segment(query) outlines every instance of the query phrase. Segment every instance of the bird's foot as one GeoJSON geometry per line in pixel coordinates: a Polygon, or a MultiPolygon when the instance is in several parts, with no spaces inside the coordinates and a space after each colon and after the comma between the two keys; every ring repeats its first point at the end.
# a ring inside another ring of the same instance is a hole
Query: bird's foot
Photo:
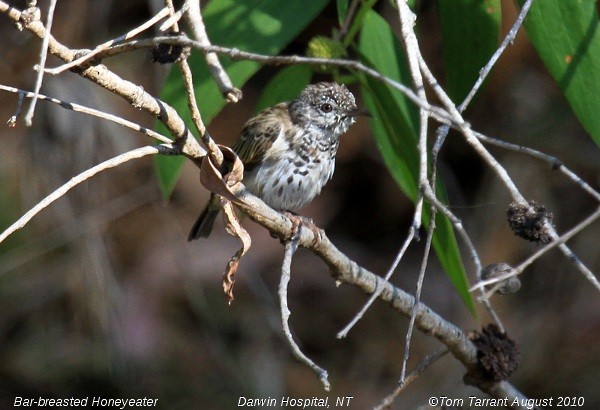
{"type": "Polygon", "coordinates": [[[301,227],[307,228],[313,232],[314,237],[314,241],[320,241],[322,237],[321,235],[321,231],[313,222],[312,218],[306,217],[301,216],[293,212],[289,211],[285,211],[284,215],[290,219],[292,223],[292,229],[290,235],[286,238],[282,239],[282,243],[286,243],[297,239],[301,227]]]}

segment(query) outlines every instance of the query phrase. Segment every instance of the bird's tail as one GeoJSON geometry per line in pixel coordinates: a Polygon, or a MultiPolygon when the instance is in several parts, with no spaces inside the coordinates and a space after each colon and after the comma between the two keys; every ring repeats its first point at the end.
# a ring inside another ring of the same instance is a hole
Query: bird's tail
{"type": "Polygon", "coordinates": [[[220,200],[219,196],[213,193],[209,201],[200,215],[194,224],[188,236],[188,242],[196,239],[208,237],[212,231],[214,223],[218,214],[219,214],[220,208],[219,204],[220,200]]]}

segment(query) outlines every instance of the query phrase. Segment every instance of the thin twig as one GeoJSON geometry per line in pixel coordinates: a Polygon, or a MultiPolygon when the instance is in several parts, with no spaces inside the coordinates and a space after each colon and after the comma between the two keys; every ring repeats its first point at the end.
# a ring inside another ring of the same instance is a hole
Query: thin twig
{"type": "MultiPolygon", "coordinates": [[[[521,273],[536,260],[550,250],[564,243],[570,239],[591,224],[600,218],[600,207],[589,216],[567,232],[543,247],[531,255],[517,266],[510,273],[486,280],[479,281],[471,287],[470,291],[472,292],[478,289],[483,289],[487,286],[495,284],[517,275],[521,273]]],[[[593,281],[597,282],[594,276],[593,281]]]]}
{"type": "Polygon", "coordinates": [[[90,178],[98,173],[135,159],[150,155],[162,153],[166,154],[171,153],[172,147],[164,145],[146,146],[135,149],[119,155],[103,162],[79,174],[57,189],[42,200],[0,234],[0,244],[9,236],[16,231],[24,227],[34,216],[67,193],[71,189],[90,178]]]}
{"type": "Polygon", "coordinates": [[[284,334],[294,356],[302,363],[309,367],[312,371],[316,373],[321,381],[326,391],[330,391],[330,384],[328,380],[328,375],[327,371],[316,364],[301,351],[299,347],[295,342],[291,333],[289,322],[289,318],[291,313],[288,307],[287,298],[287,290],[291,275],[291,262],[294,254],[298,247],[299,241],[299,236],[295,235],[286,244],[281,273],[281,277],[278,291],[280,302],[281,319],[284,334]]]}
{"type": "MultiPolygon", "coordinates": [[[[427,100],[421,72],[419,66],[418,58],[420,51],[414,28],[416,16],[410,9],[405,1],[398,0],[397,3],[399,20],[410,72],[417,95],[422,99],[427,100]]],[[[433,214],[427,233],[427,238],[416,288],[415,299],[405,340],[405,347],[403,356],[400,383],[404,383],[407,363],[410,355],[410,347],[418,305],[419,305],[423,282],[430,253],[432,239],[435,228],[435,214],[433,214]]],[[[426,111],[420,108],[419,113],[420,122],[419,127],[419,140],[418,144],[419,156],[419,186],[422,187],[429,184],[428,175],[428,149],[427,145],[428,123],[429,116],[426,111]]],[[[415,220],[418,224],[414,229],[420,228],[423,203],[423,195],[420,188],[415,211],[415,220]]]]}
{"type": "MultiPolygon", "coordinates": [[[[38,99],[56,104],[63,108],[86,114],[107,120],[141,133],[164,143],[170,143],[173,141],[165,136],[157,132],[130,121],[118,116],[101,111],[74,103],[61,100],[41,94],[37,94],[38,99]]],[[[0,84],[0,90],[18,94],[21,100],[23,97],[32,98],[36,95],[34,93],[0,84]]],[[[14,116],[8,121],[10,121],[16,116],[14,116]]]]}
{"type": "Polygon", "coordinates": [[[37,67],[37,71],[36,82],[34,88],[34,93],[35,95],[31,101],[29,108],[24,118],[26,126],[31,127],[37,101],[37,96],[40,90],[43,81],[44,69],[46,61],[51,30],[56,3],[56,0],[50,0],[46,25],[46,33],[43,38],[42,43],[42,47],[40,55],[40,61],[37,67]]]}
{"type": "Polygon", "coordinates": [[[345,36],[347,33],[357,8],[361,0],[352,0],[347,10],[347,13],[344,21],[340,28],[339,32],[337,34],[337,38],[338,40],[345,36]]]}
{"type": "Polygon", "coordinates": [[[491,71],[491,70],[505,50],[510,45],[512,45],[517,34],[522,25],[525,18],[534,0],[527,0],[523,5],[520,12],[508,33],[504,38],[500,45],[491,57],[487,64],[480,70],[478,79],[476,81],[468,94],[461,104],[458,107],[459,112],[463,112],[471,101],[491,71]]]}
{"type": "MultiPolygon", "coordinates": [[[[558,247],[565,255],[570,262],[574,264],[577,268],[583,275],[596,289],[596,290],[600,291],[600,282],[593,273],[573,251],[565,244],[561,243],[558,247]]],[[[552,234],[553,240],[557,240],[558,236],[555,232],[552,234]]]]}
{"type": "Polygon", "coordinates": [[[408,234],[394,260],[383,279],[377,276],[377,283],[374,291],[368,300],[361,309],[345,327],[341,331],[337,333],[336,337],[340,339],[346,337],[349,332],[364,315],[375,300],[380,297],[381,293],[385,288],[384,284],[387,283],[397,268],[408,247],[412,242],[415,237],[416,232],[416,226],[413,218],[413,223],[410,228],[408,234]]]}
{"type": "Polygon", "coordinates": [[[54,68],[44,70],[45,72],[53,75],[57,75],[71,68],[82,64],[98,54],[102,51],[107,49],[117,43],[125,41],[146,30],[165,17],[169,15],[170,12],[167,6],[159,11],[156,15],[136,28],[127,32],[123,35],[105,42],[97,46],[91,51],[86,53],[82,56],[73,60],[73,61],[66,63],[54,68]]]}
{"type": "MultiPolygon", "coordinates": [[[[205,60],[210,72],[221,93],[229,102],[236,103],[241,99],[242,95],[241,90],[234,87],[228,75],[221,64],[216,53],[212,52],[205,52],[205,60]]],[[[205,46],[210,46],[211,44],[207,34],[200,10],[200,0],[186,0],[186,3],[189,7],[186,14],[187,19],[195,39],[201,44],[205,46]]]]}
{"type": "Polygon", "coordinates": [[[223,154],[207,131],[202,119],[201,115],[197,106],[192,75],[192,72],[186,59],[179,63],[184,83],[188,105],[191,115],[192,120],[204,144],[207,148],[211,159],[216,166],[220,167],[223,162],[223,154]]]}
{"type": "Polygon", "coordinates": [[[553,170],[559,170],[580,187],[600,202],[600,192],[599,192],[593,188],[585,181],[568,168],[565,165],[561,160],[553,156],[525,146],[511,143],[494,138],[489,137],[475,131],[474,135],[483,142],[512,151],[526,154],[544,161],[550,164],[553,170]]]}
{"type": "MultiPolygon", "coordinates": [[[[533,0],[527,0],[523,6],[513,25],[501,43],[499,47],[493,54],[488,62],[480,71],[479,76],[467,96],[458,107],[458,111],[462,113],[467,107],[485,80],[500,57],[509,45],[513,44],[517,34],[522,25],[524,20],[530,9],[533,0]]],[[[438,137],[436,141],[437,149],[440,150],[449,131],[449,125],[443,125],[438,128],[437,133],[438,137]]]]}
{"type": "Polygon", "coordinates": [[[159,28],[161,32],[165,31],[173,27],[178,32],[178,23],[184,13],[188,10],[189,6],[188,2],[184,3],[181,9],[176,12],[174,11],[173,4],[171,0],[165,1],[166,5],[169,9],[172,15],[168,19],[163,22],[159,28]]]}
{"type": "Polygon", "coordinates": [[[411,315],[405,339],[404,353],[402,363],[401,374],[399,383],[402,385],[406,383],[406,371],[410,353],[410,346],[417,312],[417,308],[420,303],[420,299],[422,291],[422,287],[431,249],[432,240],[435,229],[435,207],[432,206],[432,217],[428,228],[425,247],[422,258],[415,294],[415,301],[412,309],[411,310],[411,315]]]}
{"type": "MultiPolygon", "coordinates": [[[[475,270],[477,273],[477,277],[479,277],[482,267],[480,259],[475,247],[463,226],[461,220],[457,217],[440,201],[432,190],[430,186],[426,186],[424,193],[425,198],[448,218],[452,223],[454,228],[465,243],[471,254],[471,259],[475,266],[475,270]]],[[[499,317],[489,302],[489,301],[484,300],[484,304],[492,319],[503,333],[504,327],[499,317]]]]}
{"type": "Polygon", "coordinates": [[[399,395],[411,382],[415,380],[431,365],[448,353],[448,348],[441,348],[441,349],[427,356],[419,363],[415,369],[411,371],[401,383],[399,383],[395,390],[381,401],[382,402],[373,409],[377,410],[382,410],[389,407],[399,395]]]}
{"type": "Polygon", "coordinates": [[[306,57],[297,55],[285,56],[276,56],[253,53],[237,49],[214,45],[206,46],[196,41],[181,36],[173,37],[164,36],[145,40],[135,40],[114,46],[98,56],[103,58],[142,48],[150,48],[162,43],[166,44],[188,46],[204,52],[213,52],[226,55],[235,60],[248,60],[270,65],[293,65],[302,64],[318,66],[323,65],[341,67],[361,72],[401,92],[411,101],[428,112],[437,122],[449,124],[453,121],[446,111],[421,99],[408,87],[355,60],[306,57]]]}

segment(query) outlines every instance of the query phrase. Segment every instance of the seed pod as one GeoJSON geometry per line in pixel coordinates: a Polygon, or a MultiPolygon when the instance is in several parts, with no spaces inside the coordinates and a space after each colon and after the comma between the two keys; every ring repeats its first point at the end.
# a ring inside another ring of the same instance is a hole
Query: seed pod
{"type": "MultiPolygon", "coordinates": [[[[514,272],[514,268],[508,264],[503,262],[489,265],[482,270],[481,277],[484,280],[500,277],[514,272]]],[[[513,276],[500,282],[501,286],[496,290],[500,294],[516,293],[520,288],[521,282],[517,276],[513,276]]],[[[492,285],[484,286],[487,292],[497,285],[492,285]]]]}
{"type": "Polygon", "coordinates": [[[544,244],[549,243],[552,239],[549,232],[547,224],[552,225],[553,215],[544,205],[538,205],[535,201],[530,201],[529,205],[521,204],[514,202],[510,204],[507,213],[507,219],[510,227],[516,235],[529,241],[544,244]]]}
{"type": "Polygon", "coordinates": [[[477,349],[477,357],[478,363],[485,377],[490,380],[497,381],[506,380],[518,367],[521,357],[520,350],[517,344],[504,333],[494,324],[490,324],[482,329],[482,333],[476,332],[469,337],[477,349]]]}
{"type": "MultiPolygon", "coordinates": [[[[174,45],[168,44],[160,43],[155,45],[151,51],[151,58],[153,62],[161,64],[170,64],[181,61],[187,59],[191,52],[190,47],[186,47],[179,45],[174,45]]],[[[179,32],[171,32],[167,34],[170,36],[183,36],[183,33],[179,32]]]]}

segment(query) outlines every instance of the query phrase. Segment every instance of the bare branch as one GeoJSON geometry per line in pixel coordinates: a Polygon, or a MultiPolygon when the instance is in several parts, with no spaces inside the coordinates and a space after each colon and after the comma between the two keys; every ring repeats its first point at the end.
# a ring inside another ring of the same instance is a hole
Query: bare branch
{"type": "Polygon", "coordinates": [[[136,28],[118,37],[105,42],[97,46],[89,52],[74,60],[55,68],[43,70],[46,72],[53,75],[57,75],[67,70],[80,65],[98,54],[102,51],[107,49],[116,44],[127,40],[146,30],[151,27],[170,13],[169,9],[166,7],[159,11],[156,15],[136,28]]]}
{"type": "MultiPolygon", "coordinates": [[[[216,53],[208,51],[205,55],[205,59],[210,72],[214,79],[222,94],[229,102],[236,103],[242,98],[242,91],[234,87],[228,75],[220,63],[216,53]]],[[[189,7],[186,15],[194,36],[199,43],[205,46],[210,46],[211,44],[207,34],[200,10],[200,0],[186,0],[186,4],[189,7]]]]}
{"type": "MultiPolygon", "coordinates": [[[[471,291],[478,289],[484,289],[484,287],[495,284],[522,273],[525,269],[527,267],[537,259],[550,250],[563,244],[598,219],[600,219],[600,207],[593,213],[570,230],[564,234],[537,251],[516,267],[514,269],[511,273],[493,278],[488,280],[480,281],[473,286],[470,290],[471,291]]],[[[588,279],[600,290],[599,286],[597,285],[598,281],[592,273],[592,277],[588,279]]]]}
{"type": "Polygon", "coordinates": [[[570,179],[599,202],[600,202],[600,192],[591,187],[590,185],[568,168],[565,165],[560,159],[531,148],[511,143],[494,138],[489,137],[475,131],[474,135],[483,142],[516,152],[523,153],[542,160],[550,164],[553,170],[558,169],[570,179]]]}
{"type": "MultiPolygon", "coordinates": [[[[41,100],[50,102],[57,104],[63,108],[86,114],[110,121],[149,136],[164,143],[170,143],[173,141],[157,132],[130,121],[118,116],[114,115],[87,107],[74,103],[61,100],[41,94],[37,94],[37,97],[41,100]]],[[[34,93],[0,84],[0,90],[18,94],[20,99],[25,97],[29,98],[33,98],[35,94],[34,93]]],[[[9,122],[16,121],[17,113],[9,120],[9,122]]]]}
{"type": "Polygon", "coordinates": [[[318,375],[326,391],[330,391],[330,384],[328,380],[328,374],[326,370],[317,365],[301,351],[299,347],[294,340],[290,330],[289,321],[289,317],[291,313],[288,307],[287,298],[287,290],[291,275],[291,262],[294,254],[297,249],[299,237],[295,236],[286,243],[285,248],[284,259],[282,265],[281,277],[278,291],[280,302],[281,316],[283,332],[295,358],[307,366],[318,375]]]}
{"type": "MultiPolygon", "coordinates": [[[[189,158],[199,158],[206,155],[206,151],[199,144],[187,128],[183,120],[171,106],[146,92],[139,86],[118,76],[103,65],[97,65],[86,68],[78,74],[128,101],[132,106],[144,110],[161,121],[181,146],[181,152],[189,158]]],[[[65,61],[71,61],[75,58],[76,52],[64,46],[50,35],[48,46],[49,52],[65,61]]],[[[17,24],[21,22],[22,13],[17,9],[9,5],[5,1],[0,1],[0,12],[4,13],[17,24]]],[[[43,24],[38,21],[32,21],[24,24],[25,28],[40,38],[44,38],[46,31],[43,24]]]]}
{"type": "Polygon", "coordinates": [[[49,195],[37,204],[20,218],[0,234],[0,244],[9,236],[16,231],[22,228],[36,215],[51,204],[64,195],[71,189],[102,171],[115,167],[129,161],[146,156],[160,153],[167,154],[172,152],[172,147],[162,145],[160,146],[147,146],[135,149],[105,161],[89,169],[74,177],[49,195]]]}
{"type": "Polygon", "coordinates": [[[416,368],[412,371],[401,381],[393,392],[382,400],[381,403],[374,408],[376,410],[382,410],[388,408],[405,388],[413,381],[417,379],[427,368],[448,353],[448,348],[442,348],[426,357],[418,364],[416,368]]]}
{"type": "Polygon", "coordinates": [[[471,89],[468,95],[458,107],[459,112],[463,112],[471,101],[491,71],[491,70],[505,50],[508,46],[513,44],[514,40],[526,17],[533,2],[533,0],[526,0],[522,7],[520,12],[508,33],[503,40],[486,65],[480,70],[478,79],[477,80],[471,89]]]}
{"type": "Polygon", "coordinates": [[[453,121],[446,111],[421,99],[408,87],[398,82],[355,60],[319,58],[307,57],[295,55],[289,56],[273,56],[242,51],[238,49],[212,45],[206,46],[197,41],[179,36],[177,37],[158,37],[146,40],[135,40],[115,46],[99,56],[106,57],[141,48],[150,48],[160,43],[187,46],[206,52],[213,52],[229,56],[234,60],[248,60],[270,65],[293,65],[302,64],[318,66],[325,65],[345,68],[361,72],[378,80],[401,92],[411,101],[428,112],[437,121],[448,125],[453,121]]]}
{"type": "Polygon", "coordinates": [[[187,60],[182,60],[179,64],[183,79],[187,97],[188,107],[190,110],[192,120],[204,144],[207,148],[210,156],[214,164],[220,167],[223,162],[223,155],[217,145],[207,131],[202,119],[201,115],[197,106],[193,82],[192,73],[187,60]]]}
{"type": "MultiPolygon", "coordinates": [[[[47,56],[48,46],[53,19],[56,2],[56,0],[51,0],[49,4],[48,15],[46,24],[47,30],[42,42],[42,48],[40,54],[40,61],[37,67],[37,71],[36,82],[34,88],[34,93],[35,95],[31,101],[30,106],[25,116],[25,125],[31,127],[37,101],[37,96],[42,86],[45,65],[47,56]]],[[[36,9],[37,13],[39,13],[39,9],[36,9]]],[[[32,6],[33,9],[36,6],[32,6]]]]}
{"type": "Polygon", "coordinates": [[[165,2],[167,7],[168,7],[172,14],[159,28],[160,31],[165,31],[173,27],[178,31],[177,25],[179,21],[182,17],[184,13],[188,10],[189,6],[188,2],[184,3],[181,9],[174,13],[174,9],[173,5],[172,0],[166,0],[165,2]]]}
{"type": "Polygon", "coordinates": [[[435,207],[432,206],[432,217],[428,228],[426,242],[424,250],[415,293],[415,300],[412,310],[405,340],[404,352],[403,356],[401,374],[399,383],[403,386],[406,382],[406,372],[408,360],[409,360],[410,346],[416,318],[417,308],[419,304],[422,291],[422,287],[431,249],[432,240],[435,229],[435,207]]]}

